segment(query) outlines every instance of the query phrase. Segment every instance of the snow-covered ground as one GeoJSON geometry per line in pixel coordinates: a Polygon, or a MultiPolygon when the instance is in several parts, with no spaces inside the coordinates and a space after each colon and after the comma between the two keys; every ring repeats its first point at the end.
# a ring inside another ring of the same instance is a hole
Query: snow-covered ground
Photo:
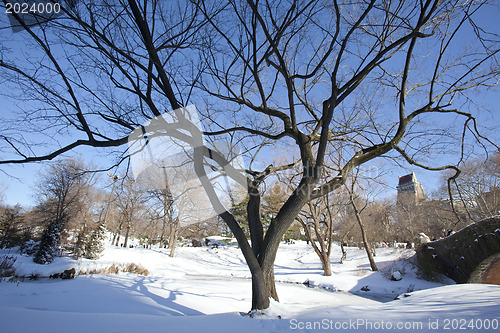
{"type": "MultiPolygon", "coordinates": [[[[345,264],[339,264],[340,248],[335,248],[332,256],[333,276],[323,277],[319,260],[309,244],[299,242],[290,245],[282,244],[276,261],[275,270],[280,303],[273,302],[266,315],[251,319],[241,315],[251,308],[251,286],[250,273],[238,248],[233,246],[214,248],[178,247],[176,257],[170,258],[166,249],[127,249],[108,246],[103,257],[97,261],[72,259],[68,257],[57,258],[52,264],[43,266],[34,264],[29,257],[20,256],[15,251],[8,254],[17,256],[16,267],[19,275],[39,274],[44,277],[74,267],[78,271],[96,269],[123,263],[141,264],[149,270],[148,277],[127,273],[115,275],[82,275],[72,280],[54,280],[44,279],[14,283],[0,282],[0,332],[284,332],[373,332],[456,332],[464,330],[491,332],[500,332],[500,286],[486,285],[455,285],[444,279],[439,282],[430,282],[419,278],[410,258],[412,251],[392,248],[378,249],[376,259],[380,272],[371,272],[364,250],[349,248],[345,264]],[[402,274],[400,282],[388,279],[395,270],[402,274]],[[407,295],[394,300],[400,294],[407,295]]],[[[3,249],[0,256],[9,252],[3,249]]]]}

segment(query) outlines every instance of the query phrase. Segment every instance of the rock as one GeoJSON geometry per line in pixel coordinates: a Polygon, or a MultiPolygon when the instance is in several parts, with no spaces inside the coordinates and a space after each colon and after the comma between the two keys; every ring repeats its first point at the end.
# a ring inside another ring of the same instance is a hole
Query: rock
{"type": "Polygon", "coordinates": [[[70,268],[72,269],[66,270],[60,274],[62,280],[63,279],[74,279],[76,274],[76,272],[75,268],[70,268]]]}
{"type": "Polygon", "coordinates": [[[192,246],[195,247],[203,247],[203,241],[199,239],[192,239],[192,246]]]}
{"type": "Polygon", "coordinates": [[[368,285],[367,286],[363,286],[360,290],[365,291],[370,291],[371,290],[368,285]]]}
{"type": "Polygon", "coordinates": [[[395,300],[399,300],[410,296],[413,294],[410,293],[404,293],[406,294],[398,295],[395,299],[395,300]]]}
{"type": "Polygon", "coordinates": [[[398,271],[394,271],[391,275],[391,280],[394,281],[400,281],[402,278],[402,274],[398,271]]]}
{"type": "Polygon", "coordinates": [[[466,283],[472,279],[474,280],[476,271],[483,261],[500,252],[500,233],[496,230],[500,230],[500,216],[495,216],[472,224],[443,239],[418,247],[416,253],[418,264],[423,274],[431,278],[436,277],[436,274],[443,274],[452,279],[457,283],[466,283]]]}
{"type": "Polygon", "coordinates": [[[221,242],[207,238],[205,238],[205,245],[212,248],[213,249],[214,249],[219,247],[219,243],[223,243],[221,242]]]}

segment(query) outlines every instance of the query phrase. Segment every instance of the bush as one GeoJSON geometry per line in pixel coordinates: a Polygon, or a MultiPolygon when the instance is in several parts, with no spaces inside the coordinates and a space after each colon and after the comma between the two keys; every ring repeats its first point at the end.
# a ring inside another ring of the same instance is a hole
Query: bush
{"type": "Polygon", "coordinates": [[[149,271],[144,267],[139,264],[131,263],[124,267],[124,272],[127,272],[140,275],[147,276],[149,275],[149,271]]]}
{"type": "Polygon", "coordinates": [[[51,222],[45,230],[42,236],[38,250],[35,254],[33,261],[39,264],[48,264],[52,262],[59,251],[59,243],[62,229],[65,221],[62,219],[51,222]]]}
{"type": "Polygon", "coordinates": [[[29,240],[20,245],[20,252],[28,256],[32,256],[38,251],[39,245],[40,243],[33,240],[29,240]]]}
{"type": "Polygon", "coordinates": [[[0,280],[6,277],[16,276],[15,275],[15,270],[14,266],[16,259],[14,256],[9,256],[5,255],[5,256],[0,257],[0,280]]]}
{"type": "Polygon", "coordinates": [[[402,255],[402,257],[385,266],[379,268],[379,270],[382,274],[382,275],[388,279],[393,279],[393,273],[399,272],[402,276],[416,270],[416,258],[411,252],[407,252],[402,255]]]}
{"type": "Polygon", "coordinates": [[[139,275],[148,276],[149,274],[148,269],[138,264],[132,263],[127,264],[113,264],[107,267],[96,269],[92,269],[87,271],[82,269],[79,273],[79,275],[102,274],[118,274],[122,272],[131,273],[139,275]]]}
{"type": "Polygon", "coordinates": [[[92,233],[85,245],[85,254],[86,258],[93,260],[99,259],[102,255],[105,248],[104,244],[106,235],[106,227],[104,223],[99,223],[95,230],[92,233]]]}

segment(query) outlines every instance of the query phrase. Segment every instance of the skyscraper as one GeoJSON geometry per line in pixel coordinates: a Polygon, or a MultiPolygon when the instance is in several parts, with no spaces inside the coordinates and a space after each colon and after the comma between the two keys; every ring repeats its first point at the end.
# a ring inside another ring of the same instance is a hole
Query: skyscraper
{"type": "Polygon", "coordinates": [[[399,177],[399,182],[397,188],[397,202],[401,203],[405,201],[407,202],[409,201],[417,203],[426,199],[422,185],[416,178],[415,174],[413,173],[399,177]]]}

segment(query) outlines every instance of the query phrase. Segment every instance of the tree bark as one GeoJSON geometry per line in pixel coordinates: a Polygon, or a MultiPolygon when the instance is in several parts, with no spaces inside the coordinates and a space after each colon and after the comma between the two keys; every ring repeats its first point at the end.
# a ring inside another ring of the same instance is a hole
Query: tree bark
{"type": "Polygon", "coordinates": [[[251,310],[259,310],[266,309],[270,306],[270,301],[269,294],[266,287],[266,282],[262,271],[252,272],[252,305],[251,310]]]}
{"type": "MultiPolygon", "coordinates": [[[[270,297],[279,301],[275,283],[274,270],[274,264],[279,245],[283,236],[307,201],[307,197],[304,193],[300,191],[301,186],[299,186],[299,190],[295,191],[284,204],[276,217],[272,220],[257,257],[259,265],[253,268],[259,274],[252,274],[253,284],[254,289],[253,296],[258,298],[252,304],[252,310],[268,309],[270,297]]],[[[302,186],[307,186],[307,182],[303,182],[302,186]]]]}
{"type": "Polygon", "coordinates": [[[178,224],[177,222],[172,222],[170,225],[169,243],[168,246],[170,250],[169,256],[172,257],[174,257],[176,247],[178,232],[179,229],[178,224]]]}
{"type": "Polygon", "coordinates": [[[324,276],[331,276],[332,274],[330,259],[330,256],[325,253],[320,257],[320,258],[324,274],[324,276]]]}
{"type": "Polygon", "coordinates": [[[165,239],[164,240],[165,236],[165,219],[163,219],[162,226],[159,243],[159,247],[162,248],[164,247],[165,239]]]}
{"type": "Polygon", "coordinates": [[[124,247],[127,248],[128,243],[128,239],[130,228],[130,224],[127,224],[125,239],[124,243],[124,247]]]}
{"type": "Polygon", "coordinates": [[[115,246],[119,246],[120,235],[123,223],[123,221],[121,221],[118,226],[113,239],[112,244],[115,244],[115,246]],[[116,239],[116,243],[115,241],[116,239]]]}
{"type": "Polygon", "coordinates": [[[379,269],[378,268],[373,257],[365,232],[361,217],[360,216],[359,212],[351,195],[351,203],[354,209],[357,222],[360,228],[363,242],[365,250],[367,254],[372,271],[376,271],[379,269]]]}
{"type": "Polygon", "coordinates": [[[344,241],[340,241],[342,242],[340,243],[342,255],[340,260],[340,264],[344,264],[343,263],[346,259],[347,255],[347,251],[345,249],[344,245],[344,241]]]}

